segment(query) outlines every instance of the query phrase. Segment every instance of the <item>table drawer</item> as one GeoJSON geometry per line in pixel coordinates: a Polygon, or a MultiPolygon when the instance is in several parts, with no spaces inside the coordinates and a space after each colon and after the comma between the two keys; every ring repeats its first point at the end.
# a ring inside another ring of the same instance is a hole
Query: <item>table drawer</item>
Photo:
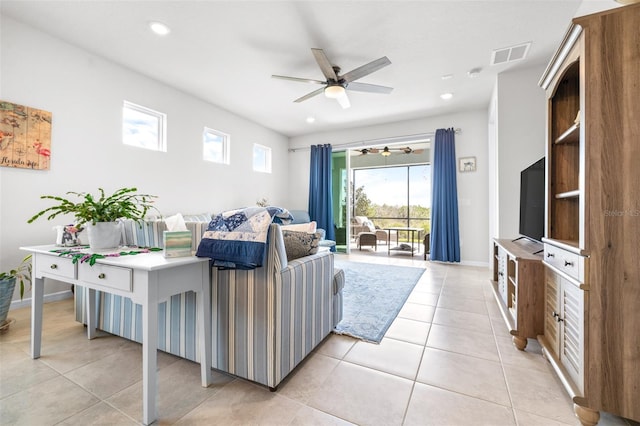
{"type": "Polygon", "coordinates": [[[96,263],[92,266],[85,264],[80,265],[78,273],[78,280],[102,286],[109,288],[116,289],[128,292],[132,292],[132,270],[128,268],[106,265],[96,263]]]}
{"type": "Polygon", "coordinates": [[[72,279],[76,279],[77,273],[77,265],[73,263],[71,259],[52,255],[40,254],[36,254],[36,267],[35,276],[40,277],[44,275],[49,276],[72,279]]]}
{"type": "Polygon", "coordinates": [[[545,244],[544,249],[544,258],[545,262],[560,271],[563,272],[581,283],[584,283],[584,257],[577,254],[549,244],[545,244]]]}

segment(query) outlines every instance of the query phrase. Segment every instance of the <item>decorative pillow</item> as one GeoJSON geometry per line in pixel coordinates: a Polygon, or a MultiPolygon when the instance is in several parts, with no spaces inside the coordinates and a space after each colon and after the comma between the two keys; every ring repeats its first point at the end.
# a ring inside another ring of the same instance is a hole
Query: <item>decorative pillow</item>
{"type": "Polygon", "coordinates": [[[287,259],[288,261],[318,253],[319,244],[321,237],[319,232],[313,233],[287,230],[282,231],[287,259]]]}
{"type": "Polygon", "coordinates": [[[375,230],[375,226],[372,221],[368,220],[365,220],[362,224],[362,226],[364,226],[368,228],[370,232],[374,232],[375,230]]]}
{"type": "Polygon", "coordinates": [[[315,233],[316,231],[317,225],[316,221],[310,221],[312,222],[305,223],[286,225],[281,226],[281,230],[295,231],[311,233],[315,233]]]}

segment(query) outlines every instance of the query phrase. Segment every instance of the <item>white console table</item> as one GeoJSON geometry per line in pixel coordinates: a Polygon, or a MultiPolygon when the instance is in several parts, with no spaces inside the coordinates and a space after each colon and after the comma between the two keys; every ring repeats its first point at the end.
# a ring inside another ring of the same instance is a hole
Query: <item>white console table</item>
{"type": "Polygon", "coordinates": [[[135,303],[142,305],[143,339],[142,347],[143,357],[143,424],[150,424],[157,419],[156,401],[157,393],[157,372],[158,304],[173,295],[189,291],[196,291],[199,327],[198,337],[199,341],[202,387],[208,387],[211,383],[211,312],[209,274],[209,259],[193,257],[166,258],[159,252],[145,253],[100,259],[92,266],[87,263],[73,263],[71,258],[60,256],[52,251],[60,247],[49,245],[43,246],[21,247],[21,249],[32,253],[33,278],[32,287],[32,309],[31,354],[34,359],[41,357],[42,311],[45,277],[81,286],[87,288],[87,331],[89,340],[94,338],[97,321],[95,301],[95,290],[101,291],[130,298],[135,303]]]}

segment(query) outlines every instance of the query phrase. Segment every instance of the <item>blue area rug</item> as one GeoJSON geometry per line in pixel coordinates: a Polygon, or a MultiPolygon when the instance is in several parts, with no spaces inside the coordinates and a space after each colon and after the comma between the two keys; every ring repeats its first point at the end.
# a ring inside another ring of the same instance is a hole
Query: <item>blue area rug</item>
{"type": "Polygon", "coordinates": [[[396,316],[426,268],[392,266],[357,262],[343,261],[335,259],[335,267],[345,270],[345,286],[343,290],[343,318],[333,331],[337,334],[344,334],[370,342],[379,343],[396,316]]]}

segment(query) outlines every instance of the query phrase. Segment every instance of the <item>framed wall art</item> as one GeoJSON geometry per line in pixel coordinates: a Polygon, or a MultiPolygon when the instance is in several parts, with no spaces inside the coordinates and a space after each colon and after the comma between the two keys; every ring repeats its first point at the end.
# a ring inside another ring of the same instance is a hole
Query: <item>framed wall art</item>
{"type": "Polygon", "coordinates": [[[49,112],[0,100],[0,166],[6,167],[23,168],[38,170],[48,170],[50,166],[51,146],[51,128],[52,114],[49,112]]]}
{"type": "Polygon", "coordinates": [[[459,171],[462,172],[472,172],[476,171],[476,157],[462,157],[460,158],[459,159],[459,171]]]}

